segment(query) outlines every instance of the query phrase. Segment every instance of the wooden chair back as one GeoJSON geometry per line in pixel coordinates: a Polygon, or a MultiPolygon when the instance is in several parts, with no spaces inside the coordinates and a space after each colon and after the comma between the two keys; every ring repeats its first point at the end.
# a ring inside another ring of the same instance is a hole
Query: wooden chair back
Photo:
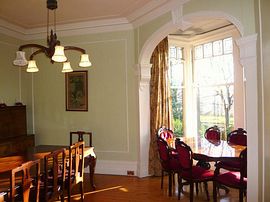
{"type": "Polygon", "coordinates": [[[92,147],[92,132],[78,131],[74,132],[70,132],[70,145],[74,144],[73,143],[73,137],[76,136],[77,140],[75,140],[79,142],[84,141],[85,143],[85,139],[88,138],[89,140],[89,144],[88,146],[92,147]]]}
{"type": "Polygon", "coordinates": [[[54,201],[59,198],[59,195],[61,197],[61,201],[64,201],[64,189],[65,185],[66,165],[66,155],[64,147],[63,149],[57,150],[49,154],[44,157],[44,182],[43,193],[44,195],[42,196],[45,201],[54,201]]]}
{"type": "Polygon", "coordinates": [[[68,201],[72,200],[71,199],[71,191],[73,186],[79,184],[80,184],[80,188],[81,200],[83,200],[84,196],[83,184],[84,170],[84,143],[83,141],[81,142],[77,142],[70,146],[69,149],[69,157],[68,163],[69,161],[68,170],[68,180],[67,178],[68,186],[68,201]]]}
{"type": "MultiPolygon", "coordinates": [[[[78,131],[74,131],[76,132],[70,132],[70,145],[72,145],[74,140],[74,139],[79,142],[83,141],[85,142],[85,146],[87,146],[93,147],[92,142],[92,132],[78,131]],[[88,145],[86,143],[87,138],[89,141],[88,145]]],[[[88,155],[84,160],[84,168],[89,168],[90,178],[90,184],[93,190],[95,190],[94,179],[94,172],[96,164],[96,161],[97,157],[95,156],[88,155]]]]}
{"type": "Polygon", "coordinates": [[[10,200],[8,201],[17,201],[18,198],[25,202],[33,201],[37,202],[39,201],[40,179],[40,160],[38,159],[39,160],[30,161],[23,164],[22,165],[11,170],[10,177],[10,200]],[[18,189],[18,186],[20,186],[20,189],[18,189]],[[30,195],[31,192],[31,197],[30,195]]]}

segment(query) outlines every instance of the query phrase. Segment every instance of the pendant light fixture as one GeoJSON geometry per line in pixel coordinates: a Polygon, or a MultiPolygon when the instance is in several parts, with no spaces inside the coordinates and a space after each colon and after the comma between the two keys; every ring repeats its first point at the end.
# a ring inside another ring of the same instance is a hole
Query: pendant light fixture
{"type": "Polygon", "coordinates": [[[59,40],[57,40],[56,29],[56,18],[57,0],[47,0],[47,43],[48,47],[42,46],[44,45],[34,44],[29,44],[21,45],[16,53],[16,58],[13,62],[14,65],[19,66],[25,66],[28,64],[27,70],[25,71],[30,72],[38,72],[39,70],[37,66],[35,59],[34,61],[34,56],[40,53],[44,53],[47,57],[51,59],[51,63],[57,62],[62,63],[63,63],[63,67],[62,72],[71,72],[73,71],[70,65],[70,63],[65,55],[65,51],[68,50],[72,50],[77,51],[81,53],[81,59],[79,65],[81,67],[90,67],[91,63],[89,59],[89,56],[84,49],[74,46],[63,46],[59,45],[61,44],[59,40]],[[50,35],[49,34],[49,11],[54,11],[54,30],[52,29],[51,28],[50,35]],[[30,48],[34,49],[34,51],[30,56],[28,62],[25,56],[25,52],[23,50],[28,48],[30,48]]]}

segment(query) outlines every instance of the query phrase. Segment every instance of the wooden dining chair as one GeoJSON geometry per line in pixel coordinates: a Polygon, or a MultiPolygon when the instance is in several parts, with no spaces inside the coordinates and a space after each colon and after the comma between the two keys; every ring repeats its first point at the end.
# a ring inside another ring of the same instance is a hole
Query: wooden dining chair
{"type": "Polygon", "coordinates": [[[240,190],[239,191],[239,202],[243,202],[243,196],[246,191],[247,185],[247,149],[244,149],[240,154],[238,161],[239,161],[240,165],[240,170],[238,171],[233,171],[227,170],[229,171],[224,172],[224,168],[219,166],[221,165],[219,164],[217,165],[215,171],[215,175],[213,185],[213,193],[214,201],[216,202],[217,200],[217,187],[221,185],[240,190]],[[221,167],[223,170],[222,173],[220,172],[221,167]]]}
{"type": "Polygon", "coordinates": [[[182,188],[182,179],[184,179],[190,186],[190,202],[192,202],[193,201],[194,183],[199,183],[203,182],[205,186],[205,190],[207,197],[208,201],[209,199],[209,195],[207,186],[207,182],[209,181],[213,181],[214,176],[214,172],[210,170],[207,170],[199,166],[193,165],[193,153],[190,147],[186,144],[178,139],[176,139],[176,149],[178,153],[178,161],[180,165],[180,169],[178,171],[178,199],[180,199],[180,196],[182,188]]]}
{"type": "Polygon", "coordinates": [[[68,196],[68,201],[70,202],[71,200],[71,193],[72,189],[75,185],[79,185],[80,189],[81,201],[85,200],[84,199],[84,189],[83,185],[84,171],[84,142],[77,142],[75,143],[69,147],[68,165],[67,170],[68,174],[66,179],[66,183],[68,196]]]}
{"type": "Polygon", "coordinates": [[[52,152],[44,157],[44,170],[43,174],[41,178],[40,195],[40,201],[45,201],[47,202],[54,201],[60,197],[62,202],[64,201],[64,194],[66,170],[66,156],[65,151],[67,151],[63,148],[64,149],[57,150],[52,152]]]}
{"type": "Polygon", "coordinates": [[[29,161],[27,162],[18,167],[15,168],[10,171],[10,187],[9,200],[7,201],[17,201],[19,200],[25,202],[34,201],[32,202],[37,202],[39,201],[40,181],[40,160],[38,159],[39,160],[29,161]]]}
{"type": "MultiPolygon", "coordinates": [[[[78,131],[73,131],[75,132],[70,132],[70,145],[72,145],[74,141],[82,141],[86,142],[87,138],[89,140],[88,144],[85,143],[85,146],[93,147],[92,142],[92,136],[93,136],[92,132],[78,131]]],[[[97,160],[96,156],[92,156],[90,155],[86,157],[85,156],[84,167],[87,168],[87,167],[89,168],[90,178],[90,184],[93,190],[95,190],[94,177],[95,168],[96,164],[96,160],[97,160]]]]}

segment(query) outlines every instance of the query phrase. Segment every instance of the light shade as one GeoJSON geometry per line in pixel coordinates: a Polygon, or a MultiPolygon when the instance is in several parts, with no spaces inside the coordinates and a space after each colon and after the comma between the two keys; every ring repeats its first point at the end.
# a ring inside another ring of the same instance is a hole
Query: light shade
{"type": "Polygon", "coordinates": [[[83,54],[82,53],[81,58],[79,65],[81,67],[90,67],[92,65],[89,59],[89,55],[87,54],[83,54]]]}
{"type": "Polygon", "coordinates": [[[69,72],[73,72],[73,69],[71,67],[70,62],[65,62],[64,61],[63,66],[62,72],[64,73],[69,72]]]}
{"type": "Polygon", "coordinates": [[[53,57],[52,55],[52,60],[56,62],[65,62],[67,59],[64,53],[64,47],[62,46],[55,46],[55,51],[53,57]]]}
{"type": "Polygon", "coordinates": [[[28,72],[37,72],[40,70],[37,68],[36,61],[34,60],[30,60],[28,64],[28,68],[25,70],[28,72]]]}
{"type": "Polygon", "coordinates": [[[21,51],[17,51],[16,54],[16,58],[13,62],[14,65],[19,66],[24,66],[28,64],[28,62],[25,57],[25,52],[21,51]]]}

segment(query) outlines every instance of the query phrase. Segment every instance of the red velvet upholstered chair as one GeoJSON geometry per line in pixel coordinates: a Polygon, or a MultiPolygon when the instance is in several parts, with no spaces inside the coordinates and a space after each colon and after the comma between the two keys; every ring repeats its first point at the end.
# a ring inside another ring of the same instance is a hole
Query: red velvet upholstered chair
{"type": "Polygon", "coordinates": [[[215,145],[219,145],[220,143],[220,135],[221,137],[220,128],[219,130],[218,126],[215,126],[211,127],[206,130],[204,135],[206,139],[210,142],[215,145]]]}
{"type": "Polygon", "coordinates": [[[243,128],[239,128],[229,133],[227,137],[227,142],[232,145],[238,145],[247,146],[247,137],[246,133],[247,134],[246,130],[243,129],[243,128]]]}
{"type": "Polygon", "coordinates": [[[172,194],[172,177],[173,177],[175,173],[177,173],[179,169],[179,165],[178,160],[179,159],[175,158],[176,156],[171,154],[171,151],[166,141],[160,137],[157,137],[157,141],[159,156],[162,169],[161,184],[161,188],[163,188],[163,183],[164,173],[167,172],[169,177],[169,196],[173,195],[172,194]]]}
{"type": "Polygon", "coordinates": [[[193,201],[194,183],[198,183],[203,182],[205,186],[205,190],[207,197],[208,201],[209,199],[209,195],[207,186],[207,182],[209,181],[213,181],[214,174],[213,171],[207,170],[199,166],[197,166],[193,165],[193,153],[190,147],[186,144],[178,139],[177,139],[175,145],[176,143],[176,149],[178,153],[178,160],[180,164],[180,169],[178,173],[178,185],[179,183],[178,190],[178,199],[180,199],[180,195],[182,188],[182,179],[184,179],[190,186],[190,201],[192,202],[193,201]]]}
{"type": "Polygon", "coordinates": [[[177,153],[175,149],[174,150],[175,144],[175,140],[176,138],[173,131],[172,130],[167,128],[164,126],[163,126],[159,128],[157,133],[157,137],[159,137],[163,139],[167,143],[170,148],[172,156],[173,155],[177,155],[177,153]]]}
{"type": "Polygon", "coordinates": [[[158,130],[158,136],[159,136],[165,140],[169,139],[170,138],[174,138],[174,134],[173,131],[163,126],[164,127],[160,127],[158,130]]]}
{"type": "Polygon", "coordinates": [[[240,171],[227,171],[229,172],[220,173],[221,166],[220,168],[219,164],[216,166],[213,187],[213,193],[214,201],[216,202],[217,200],[217,187],[221,185],[226,186],[232,188],[239,189],[239,201],[242,202],[244,193],[246,191],[247,185],[247,149],[246,149],[241,152],[239,159],[240,167],[240,171]]]}
{"type": "MultiPolygon", "coordinates": [[[[237,128],[239,129],[233,131],[228,134],[227,139],[228,144],[233,145],[239,145],[246,146],[247,144],[247,137],[246,133],[247,133],[244,129],[240,128],[237,128]]],[[[234,160],[230,160],[232,161],[222,161],[218,163],[220,168],[223,168],[227,170],[234,171],[240,171],[240,161],[234,160]]]]}
{"type": "Polygon", "coordinates": [[[168,145],[173,147],[175,136],[172,130],[167,128],[164,126],[163,126],[159,128],[157,134],[158,137],[160,137],[168,143],[166,144],[170,144],[168,145]]]}

